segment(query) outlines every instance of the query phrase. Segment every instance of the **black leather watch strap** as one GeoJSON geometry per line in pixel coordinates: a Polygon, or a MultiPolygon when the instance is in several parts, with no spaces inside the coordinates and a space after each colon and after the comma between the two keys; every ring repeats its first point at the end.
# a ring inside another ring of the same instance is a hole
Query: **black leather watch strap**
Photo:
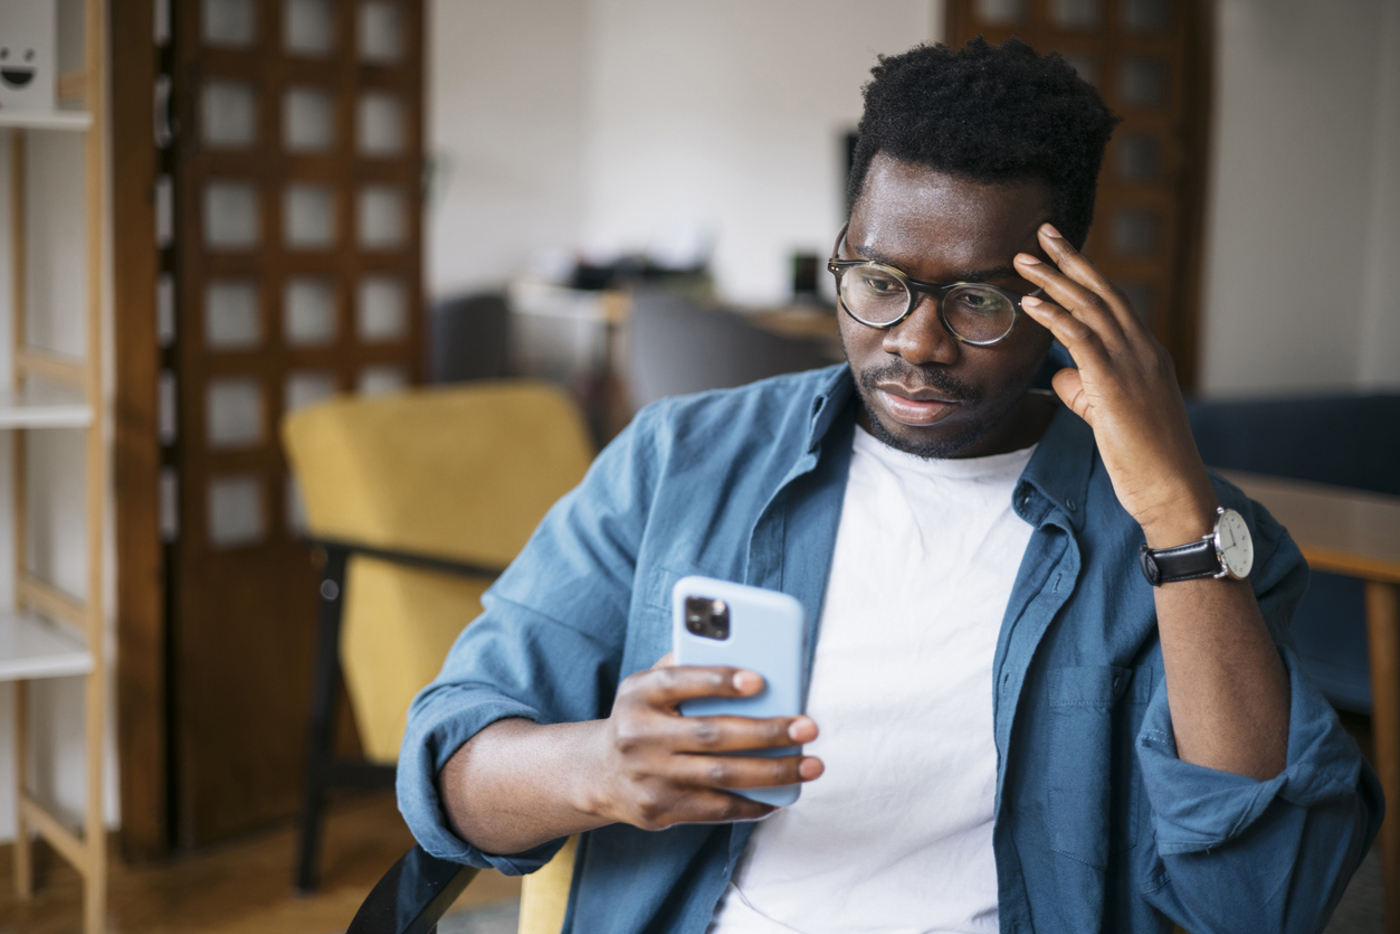
{"type": "Polygon", "coordinates": [[[1152,586],[1179,581],[1218,576],[1221,571],[1221,562],[1216,550],[1213,537],[1208,537],[1196,541],[1166,549],[1152,550],[1144,543],[1140,549],[1140,565],[1145,576],[1152,586]]]}

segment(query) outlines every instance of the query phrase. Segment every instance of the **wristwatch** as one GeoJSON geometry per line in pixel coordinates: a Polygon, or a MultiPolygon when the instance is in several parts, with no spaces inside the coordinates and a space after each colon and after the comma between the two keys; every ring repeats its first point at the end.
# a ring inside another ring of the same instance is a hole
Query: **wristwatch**
{"type": "Polygon", "coordinates": [[[1250,531],[1243,517],[1233,509],[1218,508],[1216,524],[1212,532],[1193,542],[1165,549],[1152,550],[1145,542],[1140,549],[1140,567],[1151,586],[1180,581],[1208,577],[1241,580],[1247,578],[1253,564],[1253,546],[1250,531]]]}

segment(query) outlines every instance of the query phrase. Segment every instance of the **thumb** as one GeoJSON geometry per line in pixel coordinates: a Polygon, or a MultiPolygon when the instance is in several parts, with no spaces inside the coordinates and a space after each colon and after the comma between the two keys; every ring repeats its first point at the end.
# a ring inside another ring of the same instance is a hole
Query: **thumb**
{"type": "Polygon", "coordinates": [[[663,656],[652,666],[652,670],[666,668],[675,666],[674,652],[668,652],[663,656]]]}

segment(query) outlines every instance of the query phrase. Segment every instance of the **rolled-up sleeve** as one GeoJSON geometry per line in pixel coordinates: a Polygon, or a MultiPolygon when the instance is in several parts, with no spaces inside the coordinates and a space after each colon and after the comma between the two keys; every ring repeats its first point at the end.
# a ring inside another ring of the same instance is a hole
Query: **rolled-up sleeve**
{"type": "Polygon", "coordinates": [[[596,459],[581,485],[552,508],[521,554],[482,599],[483,613],[457,638],[437,678],[419,693],[411,705],[398,765],[397,788],[400,810],[418,842],[435,856],[510,874],[527,873],[544,865],[563,844],[563,839],[517,855],[487,854],[452,833],[436,784],[438,773],[460,747],[488,725],[506,718],[524,718],[543,723],[573,722],[604,717],[617,686],[638,547],[645,523],[651,458],[639,449],[651,444],[645,412],[596,459]]]}
{"type": "Polygon", "coordinates": [[[1291,539],[1263,509],[1256,506],[1255,524],[1265,542],[1275,546],[1252,578],[1263,614],[1278,643],[1291,688],[1287,762],[1282,772],[1266,782],[1190,764],[1178,758],[1164,683],[1157,688],[1137,738],[1137,752],[1151,809],[1156,851],[1165,871],[1158,875],[1159,886],[1147,896],[1164,913],[1196,934],[1214,931],[1320,931],[1378,831],[1384,810],[1378,781],[1329,704],[1302,671],[1287,634],[1287,622],[1306,584],[1306,566],[1291,539]]]}

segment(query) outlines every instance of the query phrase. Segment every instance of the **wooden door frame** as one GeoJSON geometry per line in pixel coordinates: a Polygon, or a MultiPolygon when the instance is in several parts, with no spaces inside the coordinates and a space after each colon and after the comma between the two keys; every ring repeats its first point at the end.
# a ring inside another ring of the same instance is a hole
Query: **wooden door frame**
{"type": "Polygon", "coordinates": [[[162,858],[171,848],[167,678],[168,636],[164,609],[163,552],[160,524],[159,374],[162,367],[156,316],[161,257],[157,245],[156,186],[162,156],[154,142],[154,91],[162,54],[154,41],[154,4],[149,0],[111,0],[112,209],[116,230],[113,239],[115,390],[113,428],[115,550],[116,556],[116,718],[121,812],[120,845],[126,860],[162,858]]]}

